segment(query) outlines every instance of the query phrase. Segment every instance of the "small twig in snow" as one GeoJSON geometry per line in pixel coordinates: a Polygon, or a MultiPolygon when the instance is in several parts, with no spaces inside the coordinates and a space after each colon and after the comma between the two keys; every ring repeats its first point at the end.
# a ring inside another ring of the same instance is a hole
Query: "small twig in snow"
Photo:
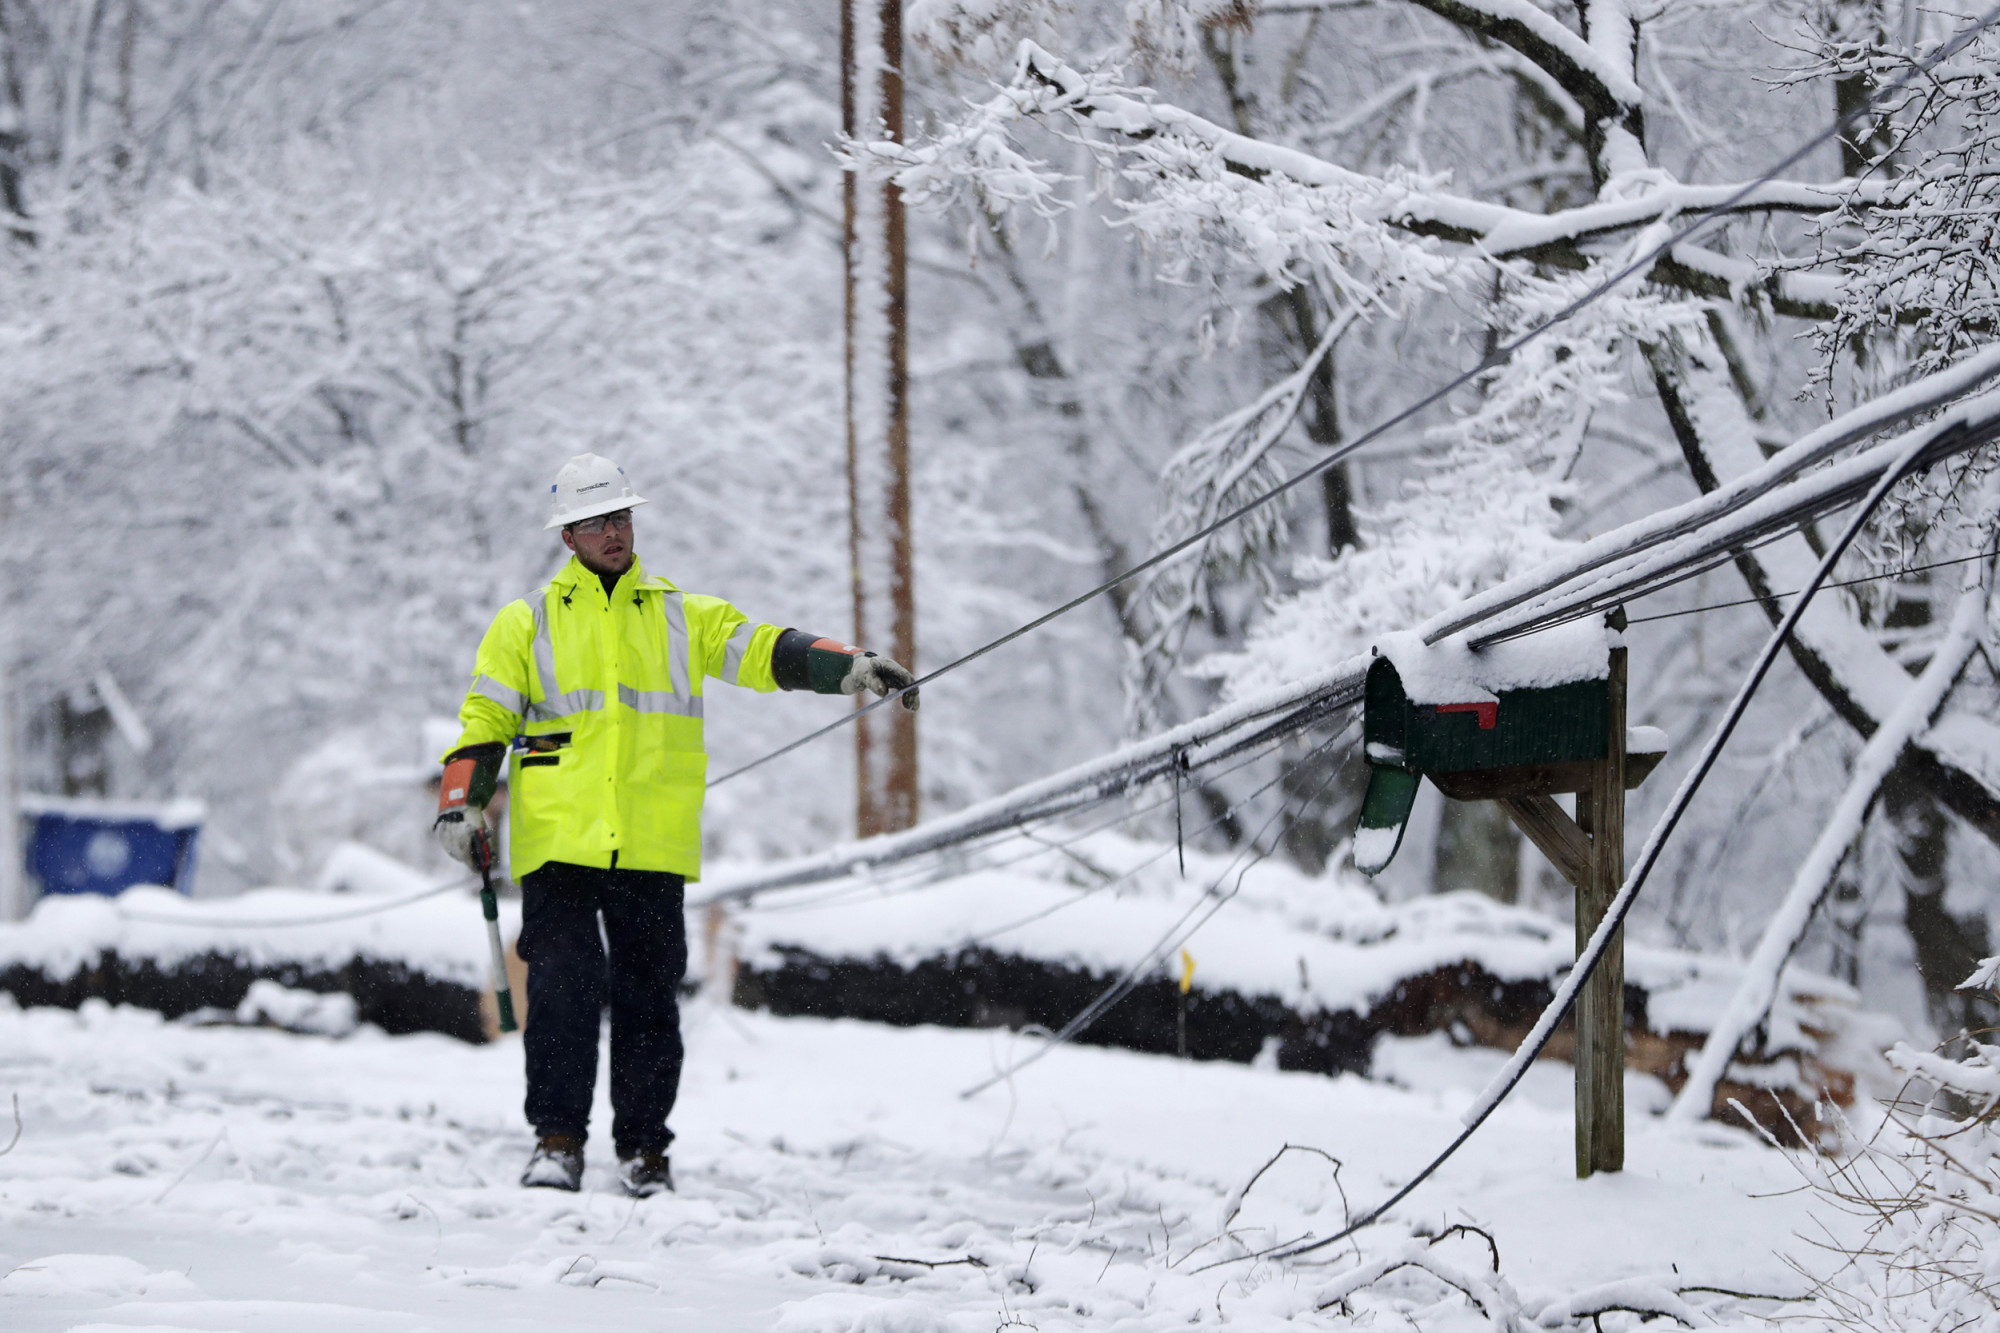
{"type": "Polygon", "coordinates": [[[15,1092],[12,1096],[12,1111],[14,1122],[14,1132],[5,1148],[0,1148],[0,1156],[4,1156],[15,1148],[22,1137],[23,1129],[23,1123],[19,1108],[19,1095],[15,1092]]]}
{"type": "Polygon", "coordinates": [[[197,1168],[202,1165],[227,1135],[227,1126],[225,1125],[200,1155],[175,1178],[152,1202],[156,1205],[160,1203],[197,1168]]]}
{"type": "Polygon", "coordinates": [[[1447,1228],[1431,1239],[1430,1244],[1435,1245],[1457,1234],[1463,1233],[1476,1235],[1485,1240],[1491,1252],[1493,1271],[1497,1274],[1502,1267],[1496,1239],[1485,1229],[1469,1223],[1459,1223],[1447,1228]]]}
{"type": "Polygon", "coordinates": [[[1811,1300],[1810,1296],[1797,1295],[1789,1296],[1766,1293],[1749,1292],[1709,1285],[1692,1285],[1674,1288],[1676,1294],[1703,1293],[1723,1295],[1738,1299],[1755,1300],[1766,1300],[1776,1302],[1797,1302],[1811,1300]]]}
{"type": "MultiPolygon", "coordinates": [[[[1332,1163],[1334,1183],[1343,1203],[1343,1225],[1350,1215],[1350,1205],[1340,1180],[1340,1173],[1344,1165],[1342,1161],[1324,1150],[1312,1146],[1286,1143],[1252,1174],[1249,1180],[1229,1197],[1225,1205],[1225,1211],[1215,1236],[1195,1246],[1182,1256],[1183,1261],[1229,1235],[1229,1228],[1239,1214],[1249,1193],[1263,1176],[1288,1152],[1296,1151],[1314,1154],[1332,1163]]],[[[1193,1272],[1205,1271],[1205,1267],[1193,1272]]]]}
{"type": "Polygon", "coordinates": [[[1686,1327],[1697,1326],[1671,1311],[1619,1304],[1611,1304],[1588,1311],[1597,1330],[1602,1330],[1601,1316],[1606,1313],[1631,1313],[1648,1319],[1661,1317],[1670,1318],[1686,1327]]]}
{"type": "Polygon", "coordinates": [[[406,1192],[405,1197],[418,1207],[432,1216],[436,1233],[433,1253],[431,1260],[435,1260],[441,1248],[442,1242],[442,1222],[441,1218],[432,1207],[412,1193],[406,1192]]]}
{"type": "Polygon", "coordinates": [[[606,1241],[607,1246],[613,1244],[627,1227],[635,1215],[641,1199],[635,1196],[626,1216],[619,1226],[606,1241]]]}
{"type": "Polygon", "coordinates": [[[963,1258],[939,1261],[935,1261],[887,1255],[877,1255],[871,1256],[878,1262],[902,1264],[922,1267],[928,1269],[935,1269],[953,1266],[970,1266],[982,1269],[988,1267],[987,1262],[969,1254],[963,1258]]]}
{"type": "Polygon", "coordinates": [[[1039,1250],[1039,1239],[1031,1247],[1030,1254],[1022,1266],[1017,1280],[1031,1294],[1035,1294],[1038,1290],[1038,1286],[1030,1276],[1032,1264],[1039,1250]]]}

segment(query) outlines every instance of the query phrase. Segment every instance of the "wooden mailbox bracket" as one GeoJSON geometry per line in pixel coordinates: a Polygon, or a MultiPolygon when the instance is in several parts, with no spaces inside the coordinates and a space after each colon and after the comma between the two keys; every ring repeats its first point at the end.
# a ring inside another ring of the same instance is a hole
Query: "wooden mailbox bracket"
{"type": "MultiPolygon", "coordinates": [[[[1570,882],[1575,891],[1575,948],[1580,955],[1621,886],[1624,873],[1625,792],[1657,764],[1660,756],[1649,756],[1642,773],[1627,770],[1626,648],[1616,647],[1610,653],[1607,754],[1603,759],[1581,763],[1573,820],[1547,792],[1534,791],[1499,798],[1514,823],[1570,882]]],[[[1621,1171],[1624,1161],[1624,956],[1622,927],[1578,996],[1575,1009],[1575,1165],[1579,1179],[1600,1171],[1621,1171]]]]}

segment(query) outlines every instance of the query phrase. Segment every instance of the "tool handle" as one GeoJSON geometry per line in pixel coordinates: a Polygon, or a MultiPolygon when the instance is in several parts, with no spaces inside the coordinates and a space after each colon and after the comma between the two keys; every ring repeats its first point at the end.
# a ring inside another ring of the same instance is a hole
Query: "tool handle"
{"type": "Polygon", "coordinates": [[[491,843],[487,831],[482,828],[474,831],[473,842],[482,877],[481,903],[486,925],[491,955],[491,965],[500,1032],[509,1033],[518,1030],[514,1009],[513,998],[498,921],[497,895],[493,886],[491,870],[493,860],[491,843]]]}

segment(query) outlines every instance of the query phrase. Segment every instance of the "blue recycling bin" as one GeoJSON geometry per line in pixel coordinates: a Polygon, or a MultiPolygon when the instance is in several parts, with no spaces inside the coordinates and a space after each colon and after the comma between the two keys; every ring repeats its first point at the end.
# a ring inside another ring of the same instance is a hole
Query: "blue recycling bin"
{"type": "Polygon", "coordinates": [[[26,866],[45,894],[116,894],[137,884],[168,886],[184,894],[190,893],[197,839],[205,813],[199,802],[185,800],[156,803],[125,802],[23,795],[20,806],[27,823],[26,866]]]}

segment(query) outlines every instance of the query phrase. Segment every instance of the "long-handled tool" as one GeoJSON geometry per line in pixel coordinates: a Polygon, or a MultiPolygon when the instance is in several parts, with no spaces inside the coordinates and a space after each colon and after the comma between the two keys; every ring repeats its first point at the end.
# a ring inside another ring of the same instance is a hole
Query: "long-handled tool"
{"type": "Polygon", "coordinates": [[[517,1031],[512,989],[499,927],[496,893],[492,879],[493,853],[491,838],[483,827],[473,833],[473,844],[481,875],[481,901],[491,951],[493,983],[498,1012],[499,1030],[504,1033],[517,1031]]]}

